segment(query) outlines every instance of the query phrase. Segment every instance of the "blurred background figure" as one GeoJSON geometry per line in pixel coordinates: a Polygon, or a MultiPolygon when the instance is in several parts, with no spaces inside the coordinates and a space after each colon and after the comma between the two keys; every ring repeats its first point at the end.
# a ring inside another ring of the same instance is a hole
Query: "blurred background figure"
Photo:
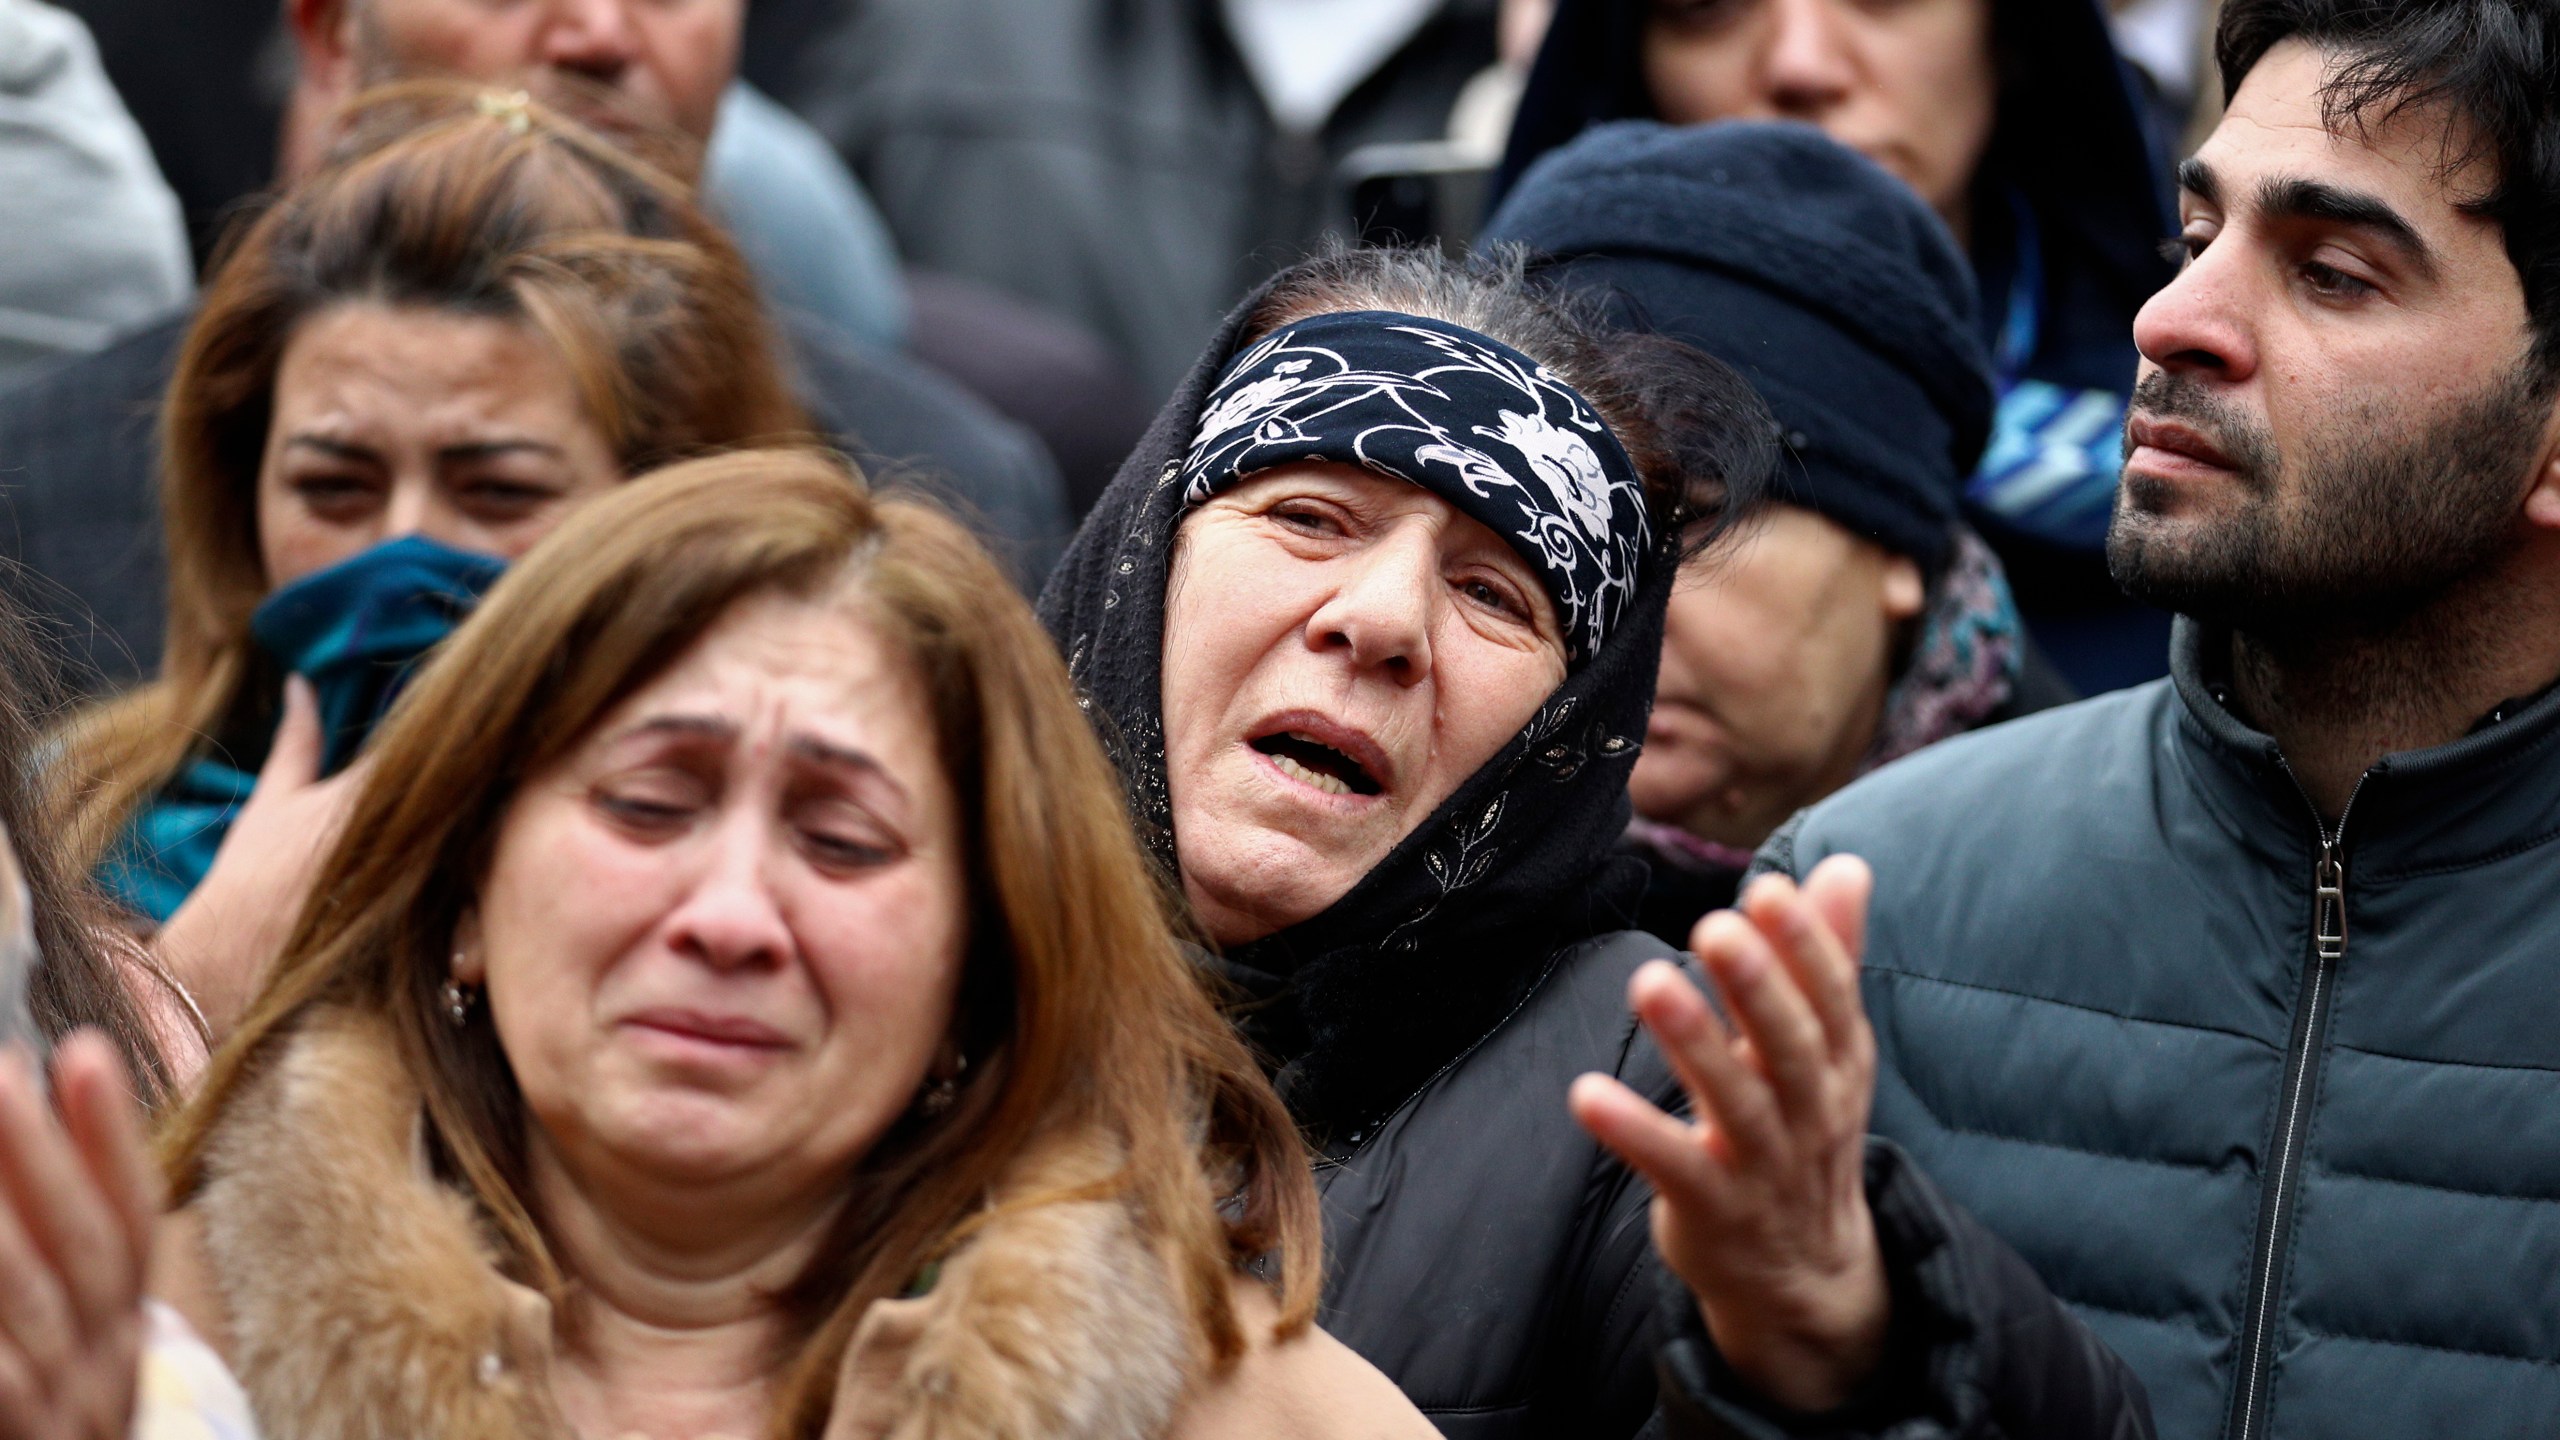
{"type": "Polygon", "coordinates": [[[2190,154],[2221,113],[2221,99],[2213,80],[2211,40],[2221,0],[2106,0],[2109,20],[2118,48],[2149,89],[2160,126],[2171,141],[2167,153],[2175,157],[2190,154]]]}
{"type": "MultiPolygon", "coordinates": [[[[734,78],[739,0],[545,0],[497,12],[458,0],[297,0],[289,8],[292,97],[279,154],[287,183],[328,152],[332,112],[368,80],[450,73],[559,97],[612,133],[634,137],[665,126],[697,146],[710,133],[734,78]]],[[[181,311],[103,351],[0,396],[0,464],[8,467],[12,524],[0,525],[0,542],[48,582],[24,588],[30,606],[68,633],[75,660],[107,684],[148,672],[159,657],[162,549],[150,489],[159,460],[149,426],[187,319],[181,311]]],[[[916,477],[958,504],[1026,584],[1035,583],[1063,543],[1070,519],[1057,470],[1040,441],[949,380],[900,354],[863,345],[824,321],[786,307],[775,315],[793,388],[819,429],[875,471],[916,477]]],[[[814,142],[797,150],[800,162],[832,163],[814,142]]],[[[767,145],[765,168],[788,170],[791,162],[767,145]]],[[[690,180],[699,161],[669,162],[690,180]]],[[[777,109],[742,111],[791,124],[777,109]]],[[[802,209],[827,209],[802,195],[802,209]]]]}
{"type": "Polygon", "coordinates": [[[850,0],[835,18],[804,18],[813,39],[772,77],[782,97],[813,120],[853,164],[914,265],[982,282],[1066,316],[1102,335],[1153,394],[1172,388],[1238,296],[1327,233],[1354,227],[1341,165],[1362,146],[1444,139],[1462,90],[1496,61],[1497,0],[850,0]]]}
{"type": "MultiPolygon", "coordinates": [[[[713,208],[764,270],[762,283],[795,333],[828,318],[879,345],[905,340],[956,367],[950,371],[1007,416],[1056,431],[1054,448],[1083,458],[1089,430],[1102,425],[1116,451],[1132,443],[1145,415],[1099,347],[1045,315],[987,292],[936,285],[921,305],[908,293],[875,211],[825,142],[793,114],[736,82],[745,0],[548,0],[493,9],[474,0],[289,0],[286,10],[298,50],[298,83],[285,125],[286,168],[310,148],[296,132],[326,130],[328,109],[357,87],[402,75],[446,71],[490,82],[510,77],[574,109],[577,94],[600,89],[618,109],[708,142],[706,189],[713,208]],[[1007,362],[1019,347],[1041,362],[1036,377],[1007,362]],[[964,344],[939,343],[950,325],[970,327],[964,344]]],[[[868,362],[913,374],[913,367],[877,353],[868,362]]],[[[841,343],[848,332],[831,327],[825,338],[841,343]]]]}
{"type": "Polygon", "coordinates": [[[57,767],[74,863],[96,870],[219,1027],[228,1025],[299,906],[302,878],[353,791],[344,769],[414,662],[452,631],[505,566],[577,509],[653,463],[803,432],[737,255],[670,176],[534,102],[447,82],[412,82],[360,103],[346,153],[258,219],[213,276],[178,356],[163,427],[170,636],[157,679],[82,720],[57,767]]]}
{"type": "Polygon", "coordinates": [[[1736,118],[1806,120],[1895,173],[1939,215],[1969,255],[1980,298],[1977,323],[2000,398],[1988,448],[1965,488],[1965,509],[2007,565],[2028,623],[2062,671],[2084,692],[2113,688],[2166,673],[2167,615],[2127,601],[2106,576],[2101,549],[2120,465],[2121,424],[2137,361],[2130,334],[2134,312],[2172,273],[2159,247],[2172,226],[2153,110],[2120,58],[2095,0],[1911,0],[1885,7],[1835,0],[1567,0],[1559,7],[1521,104],[1498,192],[1543,154],[1596,122],[1633,117],[1687,123],[1736,118]]]}
{"type": "Polygon", "coordinates": [[[0,885],[0,972],[0,1003],[0,1040],[37,1057],[78,1028],[101,1032],[122,1059],[126,1082],[143,1109],[155,1111],[182,1096],[208,1057],[209,1032],[190,995],[126,929],[70,856],[49,803],[47,765],[55,747],[51,734],[69,702],[54,684],[39,641],[15,606],[0,598],[0,844],[8,871],[0,885]]]}
{"type": "Polygon", "coordinates": [[[6,388],[64,357],[96,351],[125,331],[185,302],[194,272],[176,199],[162,179],[148,146],[104,73],[89,34],[77,18],[40,0],[0,0],[0,281],[0,388],[6,388]]]}
{"type": "MultiPolygon", "coordinates": [[[[1938,220],[1886,171],[1801,124],[1733,123],[1696,128],[1623,121],[1591,131],[1533,165],[1488,223],[1486,242],[1518,242],[1552,257],[1550,277],[1741,371],[1775,414],[1781,452],[1768,511],[1728,543],[1693,559],[1670,603],[1659,686],[1630,788],[1638,814],[1629,842],[1652,868],[1643,926],[1676,946],[1708,911],[1728,905],[1756,847],[1794,813],[1865,773],[1944,738],[2074,698],[2025,634],[1999,560],[1960,518],[1960,499],[1991,425],[1993,400],[1968,267],[1938,220]]],[[[1728,421],[1684,407],[1680,352],[1629,345],[1626,360],[1652,368],[1653,417],[1673,451],[1716,486],[1734,463],[1716,445],[1728,421]]]]}

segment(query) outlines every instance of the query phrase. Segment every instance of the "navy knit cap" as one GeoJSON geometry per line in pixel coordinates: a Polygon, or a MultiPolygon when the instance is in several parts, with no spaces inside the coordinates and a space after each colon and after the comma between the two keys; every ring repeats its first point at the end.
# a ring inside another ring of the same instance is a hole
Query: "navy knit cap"
{"type": "Polygon", "coordinates": [[[1735,366],[1755,385],[1778,420],[1788,454],[1776,493],[1937,572],[1949,555],[1964,478],[1977,466],[1995,405],[1988,360],[1979,337],[1973,272],[1941,222],[1909,189],[1872,162],[1803,124],[1731,122],[1681,128],[1634,120],[1596,127],[1529,168],[1485,228],[1483,242],[1515,242],[1557,260],[1567,286],[1608,293],[1638,324],[1691,344],[1735,366]]]}

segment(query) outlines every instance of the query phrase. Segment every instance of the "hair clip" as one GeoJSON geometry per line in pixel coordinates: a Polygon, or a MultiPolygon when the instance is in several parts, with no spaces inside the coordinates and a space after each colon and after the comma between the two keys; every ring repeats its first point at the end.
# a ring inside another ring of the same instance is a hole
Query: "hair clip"
{"type": "Polygon", "coordinates": [[[510,92],[483,91],[475,99],[475,107],[480,115],[503,121],[508,133],[520,136],[528,133],[531,127],[530,96],[525,90],[510,92]]]}

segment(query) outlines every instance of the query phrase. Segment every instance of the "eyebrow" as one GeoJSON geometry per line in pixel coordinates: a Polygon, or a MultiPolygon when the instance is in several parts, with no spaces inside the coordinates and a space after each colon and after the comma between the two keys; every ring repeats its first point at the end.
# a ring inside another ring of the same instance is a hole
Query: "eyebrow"
{"type": "MultiPolygon", "coordinates": [[[[893,790],[901,800],[908,798],[905,786],[872,753],[805,734],[792,737],[786,747],[794,756],[830,767],[852,770],[873,777],[893,790]]],[[[741,732],[735,723],[716,716],[692,714],[663,714],[640,721],[615,738],[619,741],[649,736],[670,736],[733,744],[741,732]]]]}
{"type": "Polygon", "coordinates": [[[796,756],[823,764],[860,771],[877,777],[903,794],[904,790],[881,762],[868,752],[808,735],[796,735],[788,742],[788,749],[796,756]]]}
{"type": "Polygon", "coordinates": [[[566,455],[562,447],[533,439],[506,439],[461,443],[440,447],[437,453],[440,459],[449,461],[483,459],[513,453],[531,453],[557,458],[566,455]]]}
{"type": "MultiPolygon", "coordinates": [[[[458,462],[485,459],[513,453],[531,453],[556,458],[566,455],[562,447],[533,439],[505,439],[459,443],[440,447],[436,453],[440,462],[458,462]]],[[[374,461],[379,459],[378,452],[369,446],[310,432],[289,437],[288,446],[310,448],[342,460],[374,461]]]]}
{"type": "MultiPolygon", "coordinates": [[[[2435,280],[2441,271],[2435,251],[2409,220],[2381,197],[2318,180],[2298,176],[2269,178],[2259,186],[2255,203],[2265,215],[2276,219],[2316,221],[2358,230],[2384,243],[2424,279],[2435,280]]],[[[2179,164],[2177,177],[2180,188],[2217,209],[2224,203],[2220,177],[2201,158],[2191,157],[2179,164]]]]}
{"type": "Polygon", "coordinates": [[[379,460],[377,453],[369,447],[316,434],[295,434],[286,441],[288,448],[300,447],[316,450],[340,460],[367,461],[379,460]]]}
{"type": "Polygon", "coordinates": [[[2218,177],[2209,164],[2197,157],[2189,157],[2178,165],[2176,179],[2181,189],[2196,196],[2207,204],[2219,208],[2222,202],[2221,189],[2218,177]]]}
{"type": "Polygon", "coordinates": [[[2399,252],[2404,261],[2424,278],[2433,279],[2439,271],[2434,251],[2413,225],[2392,206],[2377,196],[2306,178],[2288,177],[2267,180],[2259,189],[2258,204],[2266,214],[2281,218],[2320,221],[2363,231],[2399,252]]]}
{"type": "Polygon", "coordinates": [[[633,725],[615,738],[623,739],[663,735],[724,741],[734,741],[740,731],[734,723],[714,716],[677,714],[663,714],[651,717],[633,725]]]}

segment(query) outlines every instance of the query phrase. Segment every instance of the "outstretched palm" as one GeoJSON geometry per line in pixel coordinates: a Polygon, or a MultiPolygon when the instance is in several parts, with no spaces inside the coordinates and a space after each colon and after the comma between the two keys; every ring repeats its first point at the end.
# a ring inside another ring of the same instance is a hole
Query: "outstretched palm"
{"type": "Polygon", "coordinates": [[[1695,1119],[1671,1117],[1622,1084],[1596,1074],[1577,1080],[1570,1099],[1578,1119],[1655,1186],[1654,1234],[1662,1258],[1693,1292],[1718,1349],[1741,1376],[1790,1409],[1814,1413],[1843,1404],[1878,1363],[1889,1320],[1889,1296],[1864,1186],[1864,1144],[1876,1068],[1875,1042],[1856,985],[1871,875],[1854,857],[1834,857],[1816,868],[1801,890],[1783,877],[1766,877],[1746,891],[1739,909],[1709,915],[1692,934],[1692,947],[1716,988],[1726,1020],[1669,962],[1649,964],[1632,977],[1628,996],[1687,1089],[1695,1119]]]}

